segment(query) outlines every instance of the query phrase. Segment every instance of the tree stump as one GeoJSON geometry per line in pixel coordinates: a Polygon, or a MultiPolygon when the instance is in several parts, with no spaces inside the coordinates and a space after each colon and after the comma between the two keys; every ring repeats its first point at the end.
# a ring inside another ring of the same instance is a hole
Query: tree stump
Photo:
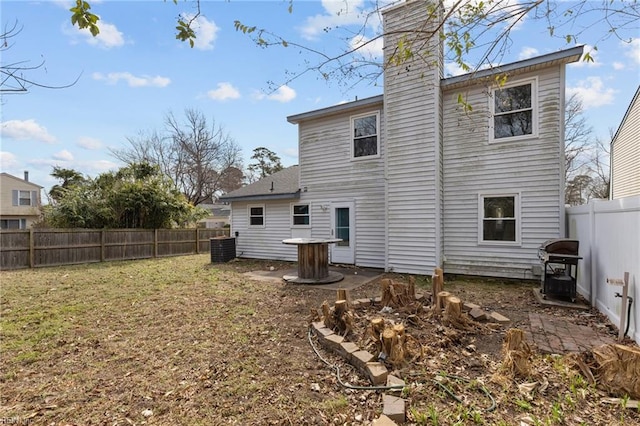
{"type": "Polygon", "coordinates": [[[440,312],[444,309],[445,305],[445,301],[447,297],[451,296],[451,293],[450,293],[446,291],[439,291],[436,296],[436,300],[435,309],[439,312],[440,312]]]}
{"type": "Polygon", "coordinates": [[[327,301],[324,301],[321,306],[321,308],[323,320],[325,327],[326,327],[333,330],[334,326],[335,326],[334,317],[330,307],[327,301]]]}
{"type": "Polygon", "coordinates": [[[611,345],[604,345],[593,349],[594,358],[598,365],[594,375],[599,387],[614,396],[624,397],[626,395],[633,399],[640,399],[640,349],[632,347],[616,344],[611,345]]]}
{"type": "Polygon", "coordinates": [[[345,289],[339,289],[337,290],[336,301],[345,300],[347,301],[347,304],[349,304],[349,300],[347,290],[345,289]]]}
{"type": "Polygon", "coordinates": [[[531,350],[524,337],[524,333],[521,329],[514,328],[507,330],[502,348],[503,354],[503,361],[502,366],[511,376],[524,378],[530,375],[530,364],[531,350]]]}
{"type": "Polygon", "coordinates": [[[415,302],[415,277],[413,281],[409,280],[409,284],[397,283],[389,279],[385,279],[381,280],[381,304],[384,306],[401,307],[409,305],[415,302]]]}
{"type": "Polygon", "coordinates": [[[443,276],[443,270],[440,268],[435,268],[434,273],[432,277],[432,306],[435,309],[437,295],[443,290],[443,283],[444,285],[443,276]]]}
{"type": "Polygon", "coordinates": [[[469,325],[469,321],[467,317],[462,315],[462,301],[457,297],[452,295],[448,295],[444,300],[445,305],[443,319],[446,325],[452,326],[459,329],[466,329],[469,325]]]}

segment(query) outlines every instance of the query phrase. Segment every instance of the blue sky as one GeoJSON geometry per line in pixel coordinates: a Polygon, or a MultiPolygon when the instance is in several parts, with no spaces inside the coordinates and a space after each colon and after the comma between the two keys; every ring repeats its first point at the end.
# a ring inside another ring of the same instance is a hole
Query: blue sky
{"type": "MultiPolygon", "coordinates": [[[[23,61],[35,66],[44,60],[44,66],[27,76],[41,83],[60,86],[79,80],[72,87],[54,90],[32,87],[27,94],[6,95],[2,98],[0,170],[20,177],[28,169],[31,181],[48,188],[56,182],[49,176],[53,166],[72,168],[90,176],[121,166],[108,150],[127,147],[127,137],[136,137],[139,133],[162,129],[165,115],[172,111],[180,120],[186,108],[194,108],[219,125],[242,147],[246,166],[254,148],[264,146],[277,153],[285,166],[297,164],[297,128],[286,121],[286,116],[382,93],[381,86],[365,82],[347,90],[343,85],[326,82],[311,72],[272,92],[268,82],[286,82],[286,70],[303,71],[305,59],[315,60],[293,48],[258,48],[247,36],[234,30],[234,20],[269,29],[291,40],[322,51],[344,48],[343,31],[324,33],[323,28],[334,25],[356,31],[363,22],[356,13],[335,12],[343,7],[344,2],[293,0],[293,13],[288,13],[289,1],[203,1],[196,45],[193,49],[173,37],[177,14],[193,12],[193,3],[156,0],[136,1],[91,1],[94,12],[101,16],[101,34],[96,38],[70,25],[70,1],[4,1],[0,3],[2,26],[10,26],[17,20],[23,31],[12,40],[14,44],[2,53],[2,64],[23,61]]],[[[578,41],[586,44],[598,42],[598,50],[591,53],[596,62],[571,65],[567,69],[567,94],[578,93],[582,98],[586,116],[596,135],[606,140],[611,129],[617,128],[640,81],[640,35],[637,28],[624,36],[634,39],[632,43],[623,43],[615,37],[599,41],[607,28],[595,25],[582,32],[578,41]]],[[[510,62],[571,47],[559,38],[551,38],[541,23],[526,21],[514,30],[512,43],[502,62],[510,62]]],[[[348,2],[350,12],[368,7],[364,0],[348,2]]],[[[456,67],[447,63],[446,73],[457,74],[456,67]]],[[[381,44],[373,44],[374,54],[381,44]]]]}

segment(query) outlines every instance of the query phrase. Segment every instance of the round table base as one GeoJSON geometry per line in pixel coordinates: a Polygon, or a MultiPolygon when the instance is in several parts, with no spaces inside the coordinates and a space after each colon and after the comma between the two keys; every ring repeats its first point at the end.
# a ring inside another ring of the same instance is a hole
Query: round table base
{"type": "Polygon", "coordinates": [[[340,281],[344,278],[344,275],[340,273],[332,271],[329,271],[327,277],[321,278],[301,278],[297,275],[284,275],[283,278],[287,282],[299,284],[328,284],[340,281]]]}

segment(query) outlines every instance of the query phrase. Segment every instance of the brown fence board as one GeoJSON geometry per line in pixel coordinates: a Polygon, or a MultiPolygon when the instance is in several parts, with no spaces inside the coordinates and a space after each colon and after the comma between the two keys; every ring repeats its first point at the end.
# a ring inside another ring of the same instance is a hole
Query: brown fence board
{"type": "Polygon", "coordinates": [[[116,229],[89,230],[85,229],[52,229],[6,230],[0,231],[0,270],[87,263],[106,261],[127,260],[182,255],[208,252],[211,238],[228,235],[228,229],[162,229],[158,230],[116,229]]]}

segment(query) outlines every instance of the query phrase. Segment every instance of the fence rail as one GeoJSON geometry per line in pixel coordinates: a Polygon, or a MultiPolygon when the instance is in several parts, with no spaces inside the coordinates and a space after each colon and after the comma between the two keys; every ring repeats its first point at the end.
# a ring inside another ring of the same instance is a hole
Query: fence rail
{"type": "Polygon", "coordinates": [[[98,230],[78,229],[51,229],[5,230],[0,231],[0,270],[112,261],[174,256],[209,252],[210,238],[229,236],[229,229],[194,228],[196,229],[158,229],[154,230],[124,229],[102,229],[98,230]]]}

